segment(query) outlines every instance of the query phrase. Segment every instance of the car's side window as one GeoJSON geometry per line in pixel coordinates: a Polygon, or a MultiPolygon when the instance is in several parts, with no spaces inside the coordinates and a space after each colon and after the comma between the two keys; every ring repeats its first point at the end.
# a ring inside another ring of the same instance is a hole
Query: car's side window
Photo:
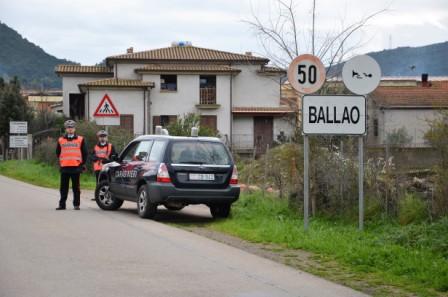
{"type": "Polygon", "coordinates": [[[153,161],[162,162],[163,160],[163,158],[165,143],[164,141],[155,141],[152,147],[149,159],[149,161],[153,161]]]}
{"type": "Polygon", "coordinates": [[[133,157],[133,160],[136,161],[146,161],[149,153],[153,144],[153,141],[151,140],[147,141],[142,141],[138,146],[133,157]]]}
{"type": "Polygon", "coordinates": [[[122,160],[124,162],[128,162],[132,161],[132,159],[136,151],[137,147],[139,144],[139,142],[134,142],[127,148],[123,155],[122,160]]]}

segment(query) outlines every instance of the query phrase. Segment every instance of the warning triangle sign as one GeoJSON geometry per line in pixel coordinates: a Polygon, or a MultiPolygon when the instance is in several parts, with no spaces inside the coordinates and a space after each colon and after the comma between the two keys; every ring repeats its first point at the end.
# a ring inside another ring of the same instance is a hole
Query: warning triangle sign
{"type": "Polygon", "coordinates": [[[96,109],[94,115],[96,117],[117,117],[120,115],[119,114],[117,110],[109,96],[106,93],[96,109]]]}

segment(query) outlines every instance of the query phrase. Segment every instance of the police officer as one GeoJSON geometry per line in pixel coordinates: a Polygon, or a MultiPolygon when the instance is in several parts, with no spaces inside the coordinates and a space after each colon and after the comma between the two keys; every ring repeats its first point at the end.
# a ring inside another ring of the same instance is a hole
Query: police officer
{"type": "Polygon", "coordinates": [[[60,198],[59,205],[55,210],[62,210],[66,209],[66,204],[69,188],[69,181],[72,180],[73,200],[73,205],[75,210],[80,210],[80,175],[85,169],[85,165],[88,155],[88,151],[83,137],[76,135],[75,130],[76,123],[72,120],[67,120],[64,124],[66,134],[58,139],[56,153],[59,160],[60,170],[60,198]]]}
{"type": "Polygon", "coordinates": [[[98,180],[99,174],[102,169],[103,165],[109,162],[111,162],[112,158],[116,156],[116,152],[114,146],[108,142],[108,134],[106,130],[101,130],[97,132],[98,142],[95,146],[93,150],[92,157],[91,157],[93,165],[93,169],[95,173],[97,184],[98,180]]]}

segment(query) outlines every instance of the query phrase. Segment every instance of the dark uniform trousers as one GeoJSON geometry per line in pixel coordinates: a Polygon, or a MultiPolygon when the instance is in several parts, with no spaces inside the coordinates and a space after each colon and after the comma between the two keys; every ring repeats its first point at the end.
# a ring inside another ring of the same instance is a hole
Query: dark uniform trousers
{"type": "Polygon", "coordinates": [[[64,207],[65,207],[69,189],[69,182],[71,178],[72,184],[73,196],[74,196],[73,200],[73,204],[76,208],[76,206],[80,206],[80,173],[67,173],[61,172],[60,177],[60,197],[59,206],[64,207]]]}

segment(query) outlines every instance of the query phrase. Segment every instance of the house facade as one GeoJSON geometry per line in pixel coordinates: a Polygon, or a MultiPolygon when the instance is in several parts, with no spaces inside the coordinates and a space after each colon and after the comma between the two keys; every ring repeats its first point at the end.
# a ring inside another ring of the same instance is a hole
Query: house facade
{"type": "Polygon", "coordinates": [[[200,125],[206,126],[219,132],[222,138],[235,150],[256,150],[261,152],[280,136],[291,136],[294,131],[294,109],[280,102],[281,92],[280,83],[285,71],[267,66],[269,60],[249,54],[238,54],[180,44],[175,44],[169,47],[140,52],[133,52],[132,48],[125,54],[106,57],[106,66],[57,65],[56,72],[63,79],[63,109],[66,116],[76,119],[92,120],[101,126],[117,125],[130,130],[136,135],[152,133],[156,125],[166,126],[180,116],[190,113],[200,114],[200,125]],[[97,112],[103,109],[109,111],[109,107],[114,111],[110,115],[97,112]]]}
{"type": "Polygon", "coordinates": [[[442,77],[434,77],[430,82],[426,77],[421,80],[413,78],[384,78],[379,86],[373,93],[369,95],[368,106],[368,126],[367,145],[374,146],[398,145],[410,148],[430,147],[424,136],[429,130],[431,121],[440,116],[440,110],[448,110],[448,78],[442,77]],[[400,136],[404,143],[392,143],[400,140],[400,136]]]}

